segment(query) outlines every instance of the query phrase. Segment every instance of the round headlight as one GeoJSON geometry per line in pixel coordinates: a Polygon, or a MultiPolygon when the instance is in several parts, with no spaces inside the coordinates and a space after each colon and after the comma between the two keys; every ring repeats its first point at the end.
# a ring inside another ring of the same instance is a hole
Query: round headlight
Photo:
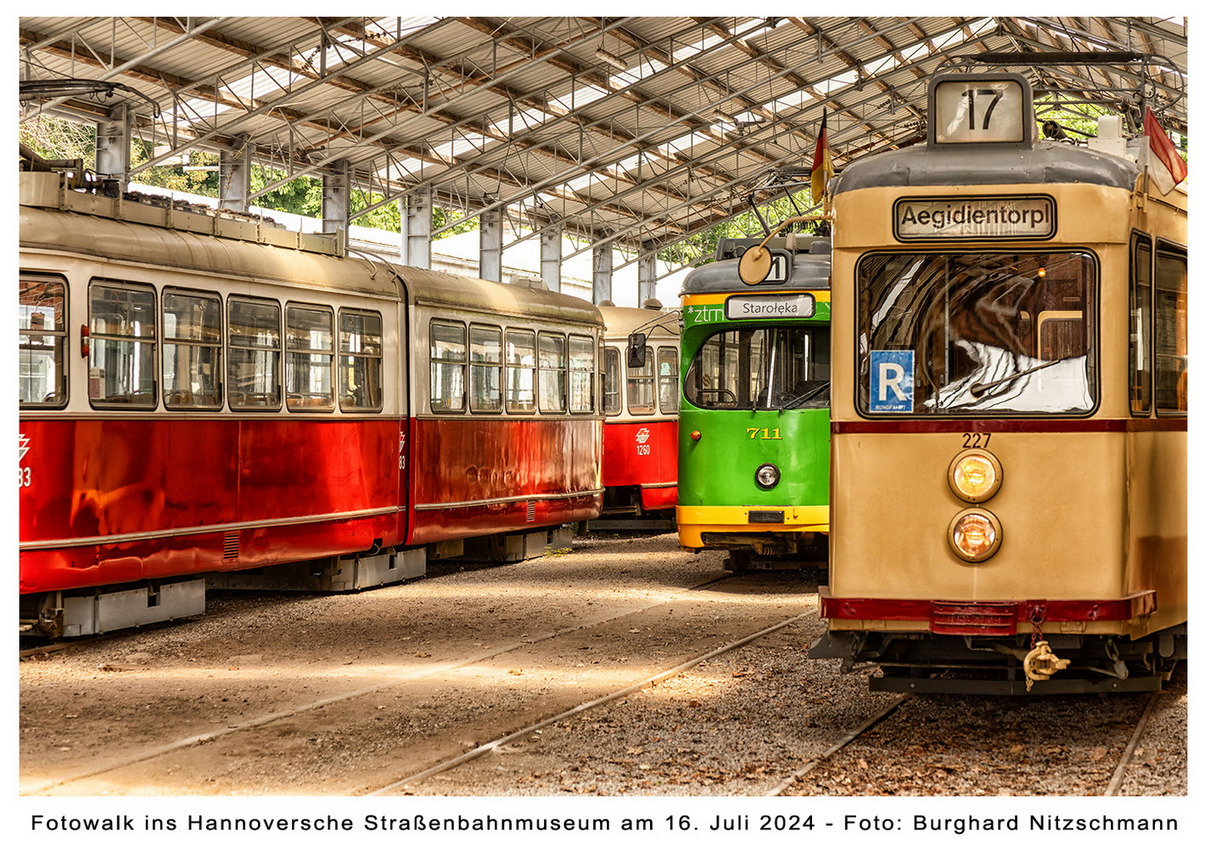
{"type": "Polygon", "coordinates": [[[950,546],[959,557],[970,562],[981,562],[995,554],[1001,544],[1003,535],[1001,526],[997,518],[986,510],[973,510],[958,514],[950,523],[948,533],[950,546]]]}
{"type": "Polygon", "coordinates": [[[949,469],[948,478],[951,489],[959,498],[974,503],[986,501],[996,494],[1003,480],[1003,471],[999,462],[991,453],[981,450],[973,449],[960,453],[952,462],[949,469]]]}
{"type": "Polygon", "coordinates": [[[756,470],[755,479],[759,487],[766,489],[770,489],[777,485],[780,479],[780,472],[777,466],[770,464],[763,464],[756,470]]]}

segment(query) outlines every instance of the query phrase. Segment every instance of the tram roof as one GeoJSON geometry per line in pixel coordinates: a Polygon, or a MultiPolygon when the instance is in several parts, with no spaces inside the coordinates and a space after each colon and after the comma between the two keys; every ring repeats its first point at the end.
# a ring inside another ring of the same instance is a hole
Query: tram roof
{"type": "Polygon", "coordinates": [[[227,222],[209,210],[197,213],[63,190],[58,173],[21,174],[19,231],[21,248],[132,262],[154,267],[199,270],[237,280],[302,285],[316,289],[351,292],[396,301],[406,296],[411,304],[461,309],[520,319],[540,318],[596,326],[603,324],[599,308],[581,299],[548,290],[541,280],[500,283],[440,271],[399,265],[362,256],[343,258],[327,241],[329,237],[270,230],[241,221],[227,222]],[[316,244],[298,244],[303,239],[316,244]],[[231,232],[221,231],[225,223],[231,232]]]}
{"type": "Polygon", "coordinates": [[[1187,21],[1183,18],[954,16],[896,17],[70,17],[25,16],[19,22],[22,121],[44,113],[97,123],[120,119],[119,106],[154,153],[131,169],[131,178],[152,166],[179,163],[196,150],[233,156],[243,153],[281,174],[258,193],[297,177],[340,177],[372,199],[370,209],[427,190],[438,204],[470,215],[501,214],[513,244],[555,226],[580,239],[580,253],[608,243],[642,256],[691,236],[779,194],[784,176],[809,167],[824,115],[837,172],[870,154],[912,146],[923,138],[928,79],[936,70],[1013,54],[1021,57],[1036,92],[1105,103],[1126,100],[1144,88],[1166,127],[1186,134],[1187,21]],[[1089,65],[1081,56],[1115,55],[1117,62],[1089,65]]]}
{"type": "Polygon", "coordinates": [[[679,339],[679,311],[660,306],[642,307],[629,307],[600,304],[599,308],[605,323],[605,339],[624,339],[636,331],[643,331],[650,337],[664,339],[679,339]]]}
{"type": "Polygon", "coordinates": [[[862,188],[883,187],[1081,183],[1131,189],[1139,173],[1138,165],[1132,160],[1056,142],[1036,141],[1030,148],[975,145],[965,148],[953,146],[941,153],[921,145],[855,163],[837,178],[834,190],[837,194],[862,188]]]}
{"type": "MultiPolygon", "coordinates": [[[[822,237],[803,237],[789,265],[789,278],[785,283],[748,286],[739,277],[739,259],[724,259],[696,268],[685,277],[681,295],[742,292],[753,293],[783,290],[801,291],[829,289],[831,285],[831,239],[822,237]]],[[[772,251],[788,251],[786,237],[773,237],[765,246],[772,251]]],[[[720,245],[720,254],[726,252],[738,256],[748,244],[720,245]]],[[[764,240],[731,240],[735,242],[757,244],[764,240]]]]}

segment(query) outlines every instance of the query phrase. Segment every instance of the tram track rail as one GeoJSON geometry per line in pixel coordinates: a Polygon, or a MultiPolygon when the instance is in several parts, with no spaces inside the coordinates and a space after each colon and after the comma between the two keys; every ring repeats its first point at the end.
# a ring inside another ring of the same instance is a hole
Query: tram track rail
{"type": "Polygon", "coordinates": [[[816,615],[818,607],[814,603],[809,610],[705,653],[633,684],[584,703],[505,735],[462,754],[407,777],[397,780],[364,795],[382,795],[393,790],[403,789],[435,775],[449,771],[489,753],[516,740],[521,739],[556,723],[619,700],[646,688],[679,675],[708,661],[741,648],[763,637],[781,630],[803,619],[816,615]]]}
{"type": "MultiPolygon", "coordinates": [[[[218,727],[213,727],[155,746],[146,747],[82,770],[77,770],[52,781],[38,783],[22,789],[23,795],[35,795],[57,790],[197,746],[211,743],[238,733],[250,731],[425,679],[436,678],[442,675],[478,665],[566,636],[599,628],[603,625],[665,606],[678,601],[690,600],[696,595],[743,576],[728,574],[695,584],[665,595],[652,604],[614,612],[610,615],[519,640],[449,662],[428,666],[406,677],[351,689],[218,727]]],[[[812,605],[809,610],[770,628],[763,629],[615,692],[570,710],[571,715],[618,698],[680,673],[704,661],[737,648],[802,618],[815,615],[816,606],[812,605]]],[[[76,643],[59,643],[30,650],[34,652],[60,652],[105,641],[105,634],[76,643]]],[[[559,720],[561,714],[539,724],[543,726],[559,720]]],[[[507,737],[511,739],[530,730],[524,729],[507,737]]],[[[469,759],[466,753],[454,759],[461,762],[469,759]]],[[[488,744],[480,748],[480,754],[495,746],[488,744]]]]}
{"type": "Polygon", "coordinates": [[[763,795],[771,797],[780,796],[797,782],[817,767],[826,762],[834,755],[858,739],[864,734],[895,713],[908,697],[900,696],[889,704],[881,707],[868,717],[862,724],[843,735],[826,751],[797,769],[793,773],[763,795]]]}
{"type": "Polygon", "coordinates": [[[1154,715],[1164,691],[1156,691],[1149,699],[1120,758],[1103,795],[1107,797],[1119,796],[1143,737],[1154,715]]]}

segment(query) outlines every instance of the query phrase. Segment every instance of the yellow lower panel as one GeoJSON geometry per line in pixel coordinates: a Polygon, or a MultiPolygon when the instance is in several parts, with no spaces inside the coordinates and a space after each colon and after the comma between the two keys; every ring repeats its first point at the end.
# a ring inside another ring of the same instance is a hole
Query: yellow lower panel
{"type": "Polygon", "coordinates": [[[825,506],[776,506],[772,507],[756,506],[695,507],[678,505],[676,511],[680,545],[690,548],[700,548],[705,547],[701,537],[702,533],[801,533],[814,532],[827,533],[829,529],[829,508],[825,506]],[[783,510],[785,515],[785,523],[754,523],[749,521],[750,510],[783,510]]]}

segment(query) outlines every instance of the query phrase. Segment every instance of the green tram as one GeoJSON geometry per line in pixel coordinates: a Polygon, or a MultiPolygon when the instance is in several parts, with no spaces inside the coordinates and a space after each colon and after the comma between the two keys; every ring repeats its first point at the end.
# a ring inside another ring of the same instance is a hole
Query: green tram
{"type": "Polygon", "coordinates": [[[831,239],[793,234],[763,239],[734,239],[721,241],[714,262],[690,272],[681,291],[683,399],[680,410],[677,517],[680,545],[687,550],[721,549],[730,551],[728,566],[736,571],[783,566],[822,568],[826,562],[829,521],[830,270],[831,239]],[[759,255],[769,267],[752,286],[740,281],[740,263],[759,255]]]}

